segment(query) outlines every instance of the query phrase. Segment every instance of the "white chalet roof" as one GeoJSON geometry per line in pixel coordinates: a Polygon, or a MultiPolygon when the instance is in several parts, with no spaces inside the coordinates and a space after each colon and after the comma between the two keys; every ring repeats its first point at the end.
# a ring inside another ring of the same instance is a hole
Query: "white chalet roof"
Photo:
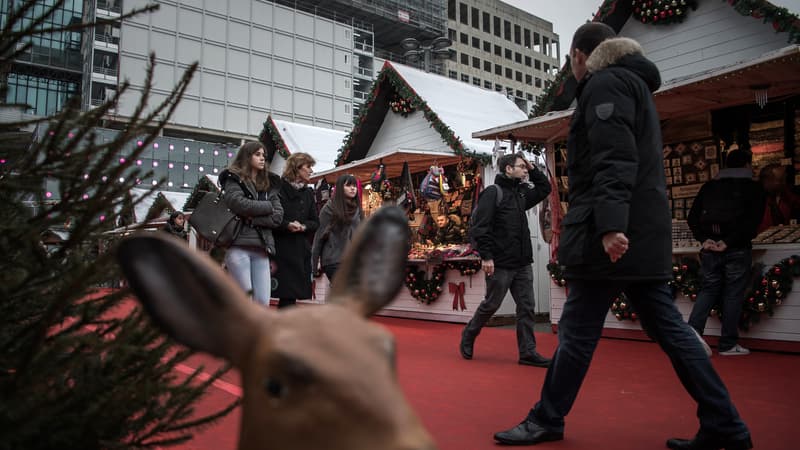
{"type": "MultiPolygon", "coordinates": [[[[281,120],[273,119],[279,133],[290,153],[304,152],[309,154],[316,160],[315,171],[321,171],[333,168],[339,149],[342,147],[346,132],[332,129],[318,127],[281,120]]],[[[280,164],[282,169],[283,162],[278,162],[276,157],[274,163],[280,164]]],[[[273,172],[278,168],[271,168],[273,172]]]]}
{"type": "Polygon", "coordinates": [[[517,107],[515,103],[499,92],[487,90],[462,82],[439,75],[429,73],[403,65],[388,62],[406,82],[428,105],[462,142],[466,148],[480,153],[491,154],[494,144],[471,137],[474,132],[528,119],[528,115],[517,107]]]}
{"type": "Polygon", "coordinates": [[[148,189],[140,188],[134,188],[129,192],[134,201],[146,196],[143,200],[134,207],[135,222],[140,223],[144,221],[148,212],[155,202],[159,193],[163,195],[170,204],[176,210],[181,210],[185,204],[190,194],[188,193],[169,191],[154,191],[148,196],[148,189]]]}

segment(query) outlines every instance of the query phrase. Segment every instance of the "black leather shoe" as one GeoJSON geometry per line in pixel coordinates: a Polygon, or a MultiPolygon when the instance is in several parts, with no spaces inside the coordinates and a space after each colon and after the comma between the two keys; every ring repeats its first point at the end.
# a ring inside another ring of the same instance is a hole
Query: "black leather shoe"
{"type": "Polygon", "coordinates": [[[548,430],[531,420],[527,419],[510,430],[498,432],[494,435],[494,439],[499,443],[507,445],[533,445],[544,442],[563,440],[563,432],[556,432],[548,430]]]}
{"type": "Polygon", "coordinates": [[[690,440],[675,438],[667,440],[666,444],[668,448],[675,450],[748,450],[753,448],[752,442],[749,435],[743,438],[733,439],[726,437],[703,435],[698,434],[695,438],[690,440]]]}
{"type": "Polygon", "coordinates": [[[471,360],[473,356],[474,338],[469,339],[466,335],[466,328],[462,333],[459,348],[460,353],[462,357],[467,360],[471,360]]]}
{"type": "Polygon", "coordinates": [[[548,368],[551,362],[551,359],[546,358],[536,352],[531,356],[522,357],[517,361],[521,365],[525,365],[548,368]]]}

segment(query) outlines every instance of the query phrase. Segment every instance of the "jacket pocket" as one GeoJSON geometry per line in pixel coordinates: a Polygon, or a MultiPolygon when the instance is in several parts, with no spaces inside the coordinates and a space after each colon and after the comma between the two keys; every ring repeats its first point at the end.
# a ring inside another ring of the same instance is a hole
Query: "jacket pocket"
{"type": "Polygon", "coordinates": [[[559,264],[564,265],[576,265],[585,263],[585,253],[592,235],[590,230],[595,227],[592,222],[592,206],[577,206],[569,209],[562,222],[558,254],[559,264]]]}

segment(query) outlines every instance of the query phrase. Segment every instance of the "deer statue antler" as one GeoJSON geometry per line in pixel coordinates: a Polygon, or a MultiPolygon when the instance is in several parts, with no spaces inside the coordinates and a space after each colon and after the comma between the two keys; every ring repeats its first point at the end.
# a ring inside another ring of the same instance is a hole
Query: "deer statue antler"
{"type": "Polygon", "coordinates": [[[334,280],[326,305],[294,308],[278,312],[256,304],[209,258],[162,233],[144,233],[125,239],[118,247],[118,260],[132,289],[156,323],[175,339],[188,347],[229,360],[241,371],[244,396],[239,448],[243,450],[258,449],[435,450],[434,442],[406,401],[396,378],[394,339],[385,329],[364,319],[390,302],[401,288],[409,245],[409,231],[403,211],[396,207],[384,207],[363,224],[347,251],[334,280]]]}

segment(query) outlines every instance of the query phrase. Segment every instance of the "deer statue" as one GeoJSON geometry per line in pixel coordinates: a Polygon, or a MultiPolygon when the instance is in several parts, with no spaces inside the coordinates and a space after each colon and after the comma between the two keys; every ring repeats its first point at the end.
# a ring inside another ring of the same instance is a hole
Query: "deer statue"
{"type": "Polygon", "coordinates": [[[118,247],[117,257],[131,288],[157,324],[176,340],[187,346],[228,360],[241,372],[243,399],[239,446],[243,450],[256,449],[435,450],[435,444],[405,399],[396,378],[394,338],[384,328],[365,319],[393,300],[402,285],[409,246],[409,230],[403,211],[396,207],[384,207],[363,224],[351,243],[336,275],[326,304],[276,311],[256,304],[208,257],[163,233],[143,233],[123,240],[118,247]]]}

